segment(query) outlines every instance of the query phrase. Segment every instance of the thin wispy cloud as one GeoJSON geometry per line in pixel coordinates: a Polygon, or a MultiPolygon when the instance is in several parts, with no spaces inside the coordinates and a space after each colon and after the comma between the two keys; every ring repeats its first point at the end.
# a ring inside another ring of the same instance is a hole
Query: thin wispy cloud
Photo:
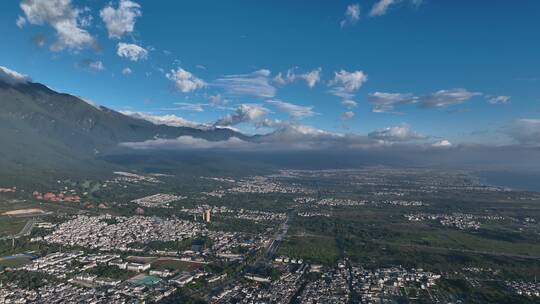
{"type": "Polygon", "coordinates": [[[302,106],[279,100],[267,100],[266,102],[281,111],[286,113],[295,119],[300,119],[317,115],[317,113],[313,111],[313,106],[302,106]]]}
{"type": "Polygon", "coordinates": [[[271,71],[264,69],[247,74],[241,74],[227,75],[219,78],[212,82],[211,86],[222,90],[224,95],[231,96],[249,96],[263,98],[271,98],[275,96],[276,92],[276,88],[271,83],[271,71]]]}
{"type": "Polygon", "coordinates": [[[360,19],[360,15],[361,9],[359,4],[351,4],[347,6],[344,16],[344,18],[340,23],[341,28],[342,28],[356,24],[360,19]]]}
{"type": "Polygon", "coordinates": [[[369,13],[370,17],[372,17],[381,16],[386,14],[390,7],[401,1],[398,0],[379,0],[379,1],[375,3],[369,13]]]}
{"type": "Polygon", "coordinates": [[[456,89],[440,90],[427,95],[420,96],[416,96],[411,93],[398,93],[376,92],[368,94],[368,101],[373,107],[373,112],[393,112],[396,106],[415,104],[423,108],[443,108],[464,103],[475,97],[483,95],[482,93],[469,91],[463,88],[454,88],[456,89]]]}

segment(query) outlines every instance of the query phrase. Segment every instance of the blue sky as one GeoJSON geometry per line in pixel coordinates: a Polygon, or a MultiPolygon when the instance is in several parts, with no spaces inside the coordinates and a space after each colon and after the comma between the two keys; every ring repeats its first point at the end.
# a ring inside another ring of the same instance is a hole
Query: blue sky
{"type": "Polygon", "coordinates": [[[152,116],[175,115],[194,122],[234,127],[248,133],[268,132],[276,128],[276,122],[310,126],[333,133],[382,134],[399,141],[444,140],[454,143],[506,144],[522,140],[506,132],[518,123],[536,137],[540,122],[540,1],[439,1],[433,0],[367,1],[170,1],[24,0],[0,2],[1,66],[30,76],[33,80],[119,111],[141,112],[152,116]]]}

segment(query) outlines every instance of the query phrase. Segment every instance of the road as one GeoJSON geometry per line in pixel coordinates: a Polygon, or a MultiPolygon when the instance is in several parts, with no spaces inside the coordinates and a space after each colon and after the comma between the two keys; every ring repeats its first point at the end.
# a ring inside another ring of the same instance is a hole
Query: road
{"type": "Polygon", "coordinates": [[[35,218],[30,218],[32,219],[28,220],[24,227],[21,230],[21,231],[16,234],[0,238],[1,239],[6,240],[8,239],[19,238],[23,236],[29,236],[31,233],[34,226],[36,222],[35,218]]]}
{"type": "MultiPolygon", "coordinates": [[[[297,211],[296,209],[291,209],[288,214],[285,222],[283,222],[272,238],[272,240],[269,246],[250,265],[246,265],[242,270],[229,277],[213,288],[211,292],[205,295],[204,295],[208,301],[212,302],[211,297],[216,294],[225,289],[236,282],[238,278],[246,274],[246,269],[250,266],[254,266],[261,263],[271,263],[275,254],[279,248],[288,231],[290,222],[295,215],[297,211]]],[[[190,295],[197,294],[196,291],[190,295]]]]}

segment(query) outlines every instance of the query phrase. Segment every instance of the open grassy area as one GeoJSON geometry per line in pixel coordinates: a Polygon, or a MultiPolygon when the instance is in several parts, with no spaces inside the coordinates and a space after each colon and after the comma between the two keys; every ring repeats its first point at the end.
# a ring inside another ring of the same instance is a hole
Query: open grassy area
{"type": "Polygon", "coordinates": [[[333,265],[339,257],[339,250],[336,242],[334,238],[322,236],[289,236],[284,242],[279,249],[277,254],[287,256],[293,258],[300,258],[313,263],[320,263],[329,265],[333,265]]]}
{"type": "Polygon", "coordinates": [[[19,233],[29,219],[30,218],[20,217],[16,217],[0,216],[0,237],[9,236],[19,233]]]}

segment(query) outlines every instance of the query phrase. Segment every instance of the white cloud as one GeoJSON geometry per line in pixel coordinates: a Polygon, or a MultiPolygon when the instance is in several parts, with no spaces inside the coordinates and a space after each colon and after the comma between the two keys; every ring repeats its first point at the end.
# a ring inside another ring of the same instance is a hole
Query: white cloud
{"type": "Polygon", "coordinates": [[[296,76],[295,71],[294,73],[295,68],[292,68],[288,69],[286,74],[285,75],[280,72],[273,78],[274,82],[282,86],[293,82],[296,80],[296,76]]]}
{"type": "Polygon", "coordinates": [[[88,46],[95,46],[95,39],[86,30],[82,28],[90,23],[91,17],[82,15],[89,9],[80,9],[72,7],[71,0],[23,0],[20,5],[25,15],[22,20],[19,16],[16,24],[22,26],[27,22],[31,24],[38,25],[48,24],[56,30],[56,35],[57,39],[51,46],[51,50],[56,51],[60,51],[66,49],[77,51],[88,46]]]}
{"type": "Polygon", "coordinates": [[[96,109],[100,111],[104,110],[103,109],[98,103],[90,99],[82,97],[79,96],[79,100],[80,99],[84,102],[96,109]]]}
{"type": "Polygon", "coordinates": [[[476,96],[482,95],[482,93],[472,92],[462,88],[458,88],[456,89],[442,90],[423,96],[416,96],[410,93],[395,93],[377,92],[368,94],[368,102],[373,105],[373,112],[389,112],[393,111],[395,107],[400,105],[417,104],[422,107],[427,108],[441,108],[466,102],[476,96]]]}
{"type": "Polygon", "coordinates": [[[105,24],[108,31],[109,38],[121,38],[124,34],[133,32],[136,18],[142,16],[141,10],[141,6],[137,3],[127,0],[120,0],[119,4],[117,8],[112,7],[112,3],[105,7],[100,11],[100,16],[105,24]]]}
{"type": "Polygon", "coordinates": [[[476,96],[482,95],[481,93],[475,92],[471,92],[465,89],[461,88],[455,88],[457,89],[444,90],[440,90],[436,92],[429,95],[420,97],[420,104],[424,107],[433,107],[437,108],[446,107],[451,105],[460,104],[465,102],[476,96]]]}
{"type": "Polygon", "coordinates": [[[334,79],[328,83],[333,87],[330,92],[335,95],[343,98],[350,99],[354,94],[354,92],[361,88],[361,87],[368,79],[367,75],[362,71],[358,71],[350,72],[343,70],[335,73],[334,79]]]}
{"type": "Polygon", "coordinates": [[[393,127],[389,127],[371,132],[368,135],[368,137],[373,139],[390,142],[401,142],[406,141],[426,139],[426,137],[412,130],[409,125],[404,124],[402,125],[393,127]]]}
{"type": "Polygon", "coordinates": [[[447,148],[452,147],[452,143],[449,141],[445,139],[438,141],[432,144],[433,147],[442,148],[447,148]]]}
{"type": "Polygon", "coordinates": [[[267,100],[266,102],[272,105],[281,111],[285,112],[292,117],[296,119],[301,119],[306,117],[310,117],[316,115],[317,113],[313,111],[313,106],[302,106],[286,102],[279,100],[267,100]]]}
{"type": "Polygon", "coordinates": [[[505,132],[517,142],[521,144],[528,145],[540,146],[540,119],[525,118],[515,120],[505,132]]]}
{"type": "Polygon", "coordinates": [[[206,104],[196,103],[176,102],[178,103],[173,103],[177,106],[176,110],[181,110],[197,112],[203,112],[204,110],[203,106],[206,106],[206,104]]]}
{"type": "Polygon", "coordinates": [[[211,106],[219,107],[228,104],[229,102],[228,100],[223,98],[221,94],[215,94],[217,95],[212,95],[208,96],[208,100],[211,106]]]}
{"type": "Polygon", "coordinates": [[[347,111],[342,114],[342,119],[349,120],[354,118],[355,117],[355,113],[351,111],[347,111]]]}
{"type": "Polygon", "coordinates": [[[198,78],[191,73],[179,67],[175,70],[172,70],[165,76],[170,80],[175,82],[175,85],[178,90],[184,93],[188,93],[205,87],[206,83],[201,79],[198,78]]]}
{"type": "Polygon", "coordinates": [[[299,75],[299,78],[301,78],[305,80],[308,86],[308,87],[312,88],[319,82],[321,78],[321,74],[322,70],[320,67],[309,72],[299,75]]]}
{"type": "Polygon", "coordinates": [[[26,19],[24,17],[19,15],[16,21],[16,23],[17,27],[22,28],[26,23],[26,19]]]}
{"type": "Polygon", "coordinates": [[[369,14],[372,17],[385,15],[389,7],[399,2],[399,0],[380,0],[374,4],[369,14]]]}
{"type": "Polygon", "coordinates": [[[122,72],[123,75],[128,75],[132,73],[132,70],[128,67],[127,67],[123,69],[122,72]]]}
{"type": "Polygon", "coordinates": [[[489,96],[488,99],[488,103],[493,104],[506,104],[510,101],[511,97],[512,96],[489,96]]]}
{"type": "Polygon", "coordinates": [[[209,127],[206,125],[191,121],[175,115],[154,115],[147,113],[142,112],[122,111],[121,113],[128,116],[138,119],[145,120],[157,125],[164,125],[176,127],[188,127],[192,128],[205,129],[209,127]]]}
{"type": "Polygon", "coordinates": [[[30,82],[31,80],[28,76],[21,74],[6,67],[0,66],[0,81],[7,83],[11,85],[24,84],[30,82]]]}
{"type": "Polygon", "coordinates": [[[90,68],[94,70],[100,71],[105,69],[105,67],[102,61],[94,61],[89,64],[89,68],[90,68]]]}
{"type": "Polygon", "coordinates": [[[373,112],[389,112],[393,110],[395,106],[399,105],[412,104],[418,102],[418,98],[412,94],[408,93],[391,93],[379,92],[376,92],[368,94],[368,102],[373,105],[373,112]]]}
{"type": "Polygon", "coordinates": [[[161,138],[149,140],[142,142],[128,142],[122,143],[119,145],[138,150],[179,150],[202,149],[235,149],[248,148],[253,145],[236,137],[231,137],[226,140],[216,141],[210,141],[205,139],[188,136],[181,136],[174,139],[165,139],[161,138]]]}
{"type": "Polygon", "coordinates": [[[117,46],[117,55],[121,57],[126,58],[132,61],[138,61],[144,59],[146,59],[148,55],[148,51],[140,46],[133,44],[124,43],[120,42],[117,46]]]}
{"type": "Polygon", "coordinates": [[[263,69],[247,74],[227,75],[217,79],[211,85],[222,89],[225,95],[232,96],[252,96],[262,98],[271,98],[275,96],[276,92],[276,88],[270,84],[271,79],[269,77],[271,73],[269,70],[263,69]]]}
{"type": "Polygon", "coordinates": [[[342,28],[348,26],[356,24],[360,19],[360,12],[361,10],[359,4],[351,4],[347,6],[344,19],[339,23],[342,28]]]}
{"type": "Polygon", "coordinates": [[[346,99],[344,100],[340,103],[348,109],[351,109],[356,108],[358,104],[357,103],[356,101],[350,99],[346,99]]]}
{"type": "Polygon", "coordinates": [[[259,105],[249,104],[241,104],[236,110],[234,114],[230,114],[220,119],[213,124],[216,126],[233,126],[241,123],[250,122],[255,122],[268,114],[269,110],[259,105]]]}
{"type": "Polygon", "coordinates": [[[312,88],[320,81],[322,69],[320,67],[311,71],[298,75],[294,72],[296,68],[291,68],[287,70],[286,74],[279,72],[272,80],[279,85],[283,86],[293,82],[298,79],[302,79],[305,80],[308,87],[312,88]]]}

